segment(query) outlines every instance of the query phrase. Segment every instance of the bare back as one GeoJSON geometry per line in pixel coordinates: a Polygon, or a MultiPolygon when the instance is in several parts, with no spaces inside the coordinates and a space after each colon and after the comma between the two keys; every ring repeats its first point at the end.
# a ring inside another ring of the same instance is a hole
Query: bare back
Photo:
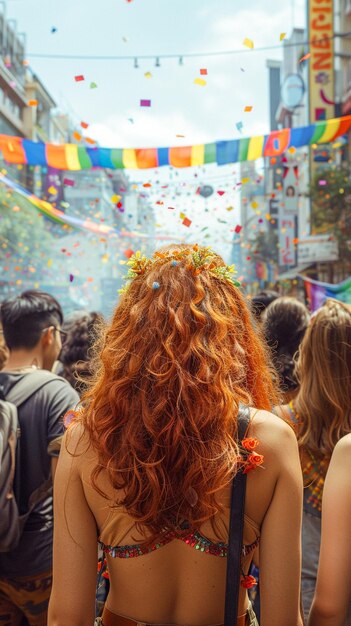
{"type": "MultiPolygon", "coordinates": [[[[262,626],[295,626],[299,624],[298,611],[300,549],[299,544],[302,486],[296,441],[291,429],[278,418],[264,411],[252,411],[248,436],[257,438],[260,443],[257,451],[264,456],[264,464],[248,474],[245,513],[244,544],[249,546],[259,539],[262,605],[262,626]]],[[[177,539],[149,553],[131,558],[114,558],[108,555],[108,565],[111,585],[107,605],[111,612],[142,622],[155,623],[189,624],[193,626],[223,623],[225,587],[226,558],[208,553],[177,539]]],[[[92,541],[94,533],[107,545],[114,546],[138,544],[146,538],[137,531],[133,521],[122,508],[111,509],[111,505],[122,495],[114,492],[105,473],[100,475],[99,484],[108,496],[106,500],[91,485],[90,474],[97,461],[96,454],[80,434],[72,430],[69,441],[69,449],[72,453],[78,444],[76,457],[64,450],[59,461],[56,506],[60,508],[57,525],[56,550],[60,550],[61,526],[60,517],[64,506],[69,530],[75,541],[83,547],[86,541],[92,541]],[[85,530],[82,521],[85,507],[89,515],[89,530],[85,530]],[[67,484],[68,474],[77,478],[67,484]]],[[[225,511],[217,519],[220,537],[216,536],[209,521],[200,528],[201,535],[213,543],[228,542],[230,502],[230,486],[219,495],[225,511]]],[[[240,614],[244,614],[247,607],[246,590],[240,589],[240,614]]],[[[258,550],[251,552],[245,563],[246,569],[253,558],[258,561],[258,550]]]]}

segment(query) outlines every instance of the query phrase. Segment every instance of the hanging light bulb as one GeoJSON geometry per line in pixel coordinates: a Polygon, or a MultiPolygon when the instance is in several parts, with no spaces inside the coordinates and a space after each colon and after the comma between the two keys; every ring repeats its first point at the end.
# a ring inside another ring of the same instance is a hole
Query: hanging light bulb
{"type": "Polygon", "coordinates": [[[139,68],[138,60],[135,56],[134,63],[134,68],[137,69],[139,68]]]}
{"type": "Polygon", "coordinates": [[[160,61],[159,57],[156,57],[155,66],[156,67],[160,67],[161,65],[160,66],[160,61]]]}
{"type": "Polygon", "coordinates": [[[183,58],[181,55],[179,58],[179,65],[182,66],[183,66],[183,58]]]}

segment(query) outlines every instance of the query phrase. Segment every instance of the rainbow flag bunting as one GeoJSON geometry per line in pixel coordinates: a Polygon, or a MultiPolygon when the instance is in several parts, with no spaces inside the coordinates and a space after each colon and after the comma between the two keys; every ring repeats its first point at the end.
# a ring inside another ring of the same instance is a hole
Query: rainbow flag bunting
{"type": "Polygon", "coordinates": [[[83,146],[75,144],[56,145],[47,143],[38,143],[24,138],[0,135],[0,150],[4,158],[8,163],[28,165],[40,165],[68,171],[89,169],[93,167],[116,169],[146,169],[170,166],[181,168],[215,163],[223,165],[253,160],[263,157],[275,157],[281,155],[289,148],[298,148],[309,145],[329,143],[346,133],[351,128],[351,115],[340,118],[320,121],[308,126],[274,131],[266,135],[222,141],[199,145],[179,147],[141,148],[104,148],[97,146],[83,146]]]}
{"type": "Polygon", "coordinates": [[[53,221],[62,225],[100,235],[108,236],[113,235],[120,237],[124,237],[140,239],[153,239],[165,241],[174,241],[174,237],[162,234],[152,235],[136,231],[119,230],[107,225],[98,223],[88,219],[82,219],[69,215],[62,211],[53,207],[50,203],[39,198],[34,194],[28,191],[14,181],[0,173],[0,183],[4,184],[7,188],[12,190],[24,198],[41,213],[53,221]]]}
{"type": "Polygon", "coordinates": [[[304,276],[299,276],[304,280],[304,285],[309,302],[310,308],[313,311],[317,310],[324,303],[327,298],[333,298],[348,304],[351,304],[351,276],[339,284],[331,284],[317,281],[307,278],[304,276]]]}

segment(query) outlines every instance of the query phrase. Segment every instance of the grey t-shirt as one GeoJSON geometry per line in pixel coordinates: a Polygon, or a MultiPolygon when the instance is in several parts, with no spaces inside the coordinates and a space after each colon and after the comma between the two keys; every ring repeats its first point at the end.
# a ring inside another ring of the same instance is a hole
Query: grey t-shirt
{"type": "MultiPolygon", "coordinates": [[[[51,471],[51,456],[59,455],[57,451],[48,453],[48,443],[63,435],[64,429],[62,417],[79,402],[79,396],[67,382],[58,377],[46,383],[44,387],[33,394],[18,410],[18,414],[21,431],[20,444],[20,461],[18,471],[15,476],[15,489],[16,499],[21,513],[26,512],[28,500],[32,492],[49,478],[51,471]]],[[[29,517],[19,544],[15,550],[7,553],[0,553],[0,577],[31,576],[51,570],[52,564],[53,521],[53,501],[51,495],[37,505],[29,517]]],[[[3,387],[5,395],[23,377],[31,374],[0,372],[0,383],[3,387]]]]}

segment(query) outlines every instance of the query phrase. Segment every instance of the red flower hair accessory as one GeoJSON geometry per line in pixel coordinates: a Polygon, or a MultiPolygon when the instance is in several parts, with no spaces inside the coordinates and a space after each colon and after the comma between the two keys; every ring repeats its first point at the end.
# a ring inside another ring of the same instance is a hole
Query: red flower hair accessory
{"type": "Polygon", "coordinates": [[[242,445],[246,450],[251,451],[255,449],[259,444],[259,440],[255,438],[246,438],[242,440],[242,445]]]}
{"type": "Polygon", "coordinates": [[[250,575],[244,575],[240,583],[243,588],[248,589],[249,589],[257,585],[257,582],[254,576],[250,575]]]}
{"type": "Polygon", "coordinates": [[[263,464],[264,458],[264,456],[260,454],[255,453],[248,455],[247,461],[247,465],[242,473],[246,474],[250,472],[250,471],[263,464]]]}

